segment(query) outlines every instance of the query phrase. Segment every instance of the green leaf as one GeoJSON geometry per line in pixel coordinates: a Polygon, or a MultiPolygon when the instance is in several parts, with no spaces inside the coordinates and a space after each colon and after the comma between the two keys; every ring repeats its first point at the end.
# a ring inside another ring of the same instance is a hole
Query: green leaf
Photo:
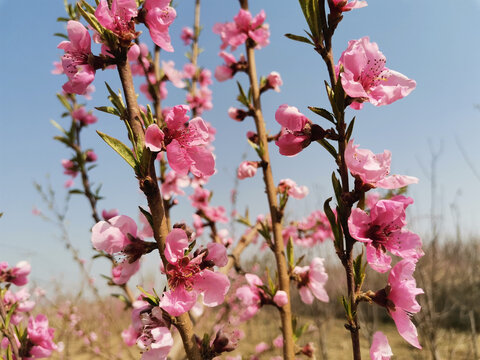
{"type": "Polygon", "coordinates": [[[139,289],[142,293],[147,301],[156,306],[158,306],[160,300],[153,295],[145,291],[142,286],[137,285],[137,289],[139,289]]]}
{"type": "MultiPolygon", "coordinates": [[[[59,17],[55,20],[58,22],[67,22],[71,20],[70,18],[60,17],[59,17]]],[[[53,35],[60,36],[64,36],[68,39],[69,39],[68,36],[66,36],[63,34],[62,34],[57,33],[53,35]],[[58,34],[60,35],[57,35],[58,34]]]]}
{"type": "Polygon", "coordinates": [[[356,117],[354,117],[348,126],[348,127],[346,131],[346,141],[348,142],[350,140],[353,130],[356,117]]]}
{"type": "Polygon", "coordinates": [[[335,215],[331,209],[329,204],[332,199],[330,196],[324,203],[324,211],[328,219],[333,233],[336,246],[336,248],[342,251],[343,251],[343,234],[341,228],[342,227],[337,224],[337,220],[335,215]]]}
{"type": "Polygon", "coordinates": [[[342,188],[340,182],[337,178],[334,171],[333,173],[332,171],[332,175],[331,177],[332,183],[337,201],[337,204],[342,204],[342,188]]]}
{"type": "Polygon", "coordinates": [[[327,140],[323,139],[320,139],[316,141],[325,148],[333,157],[336,160],[338,156],[337,152],[333,145],[330,144],[327,140]]]}
{"type": "Polygon", "coordinates": [[[111,147],[136,171],[137,163],[132,151],[123,143],[119,140],[97,130],[98,135],[111,147]]]}
{"type": "Polygon", "coordinates": [[[292,236],[290,236],[288,241],[287,244],[287,257],[290,270],[291,269],[293,269],[294,265],[294,252],[292,236]]]}
{"type": "Polygon", "coordinates": [[[239,95],[237,96],[237,100],[245,106],[248,107],[250,106],[248,99],[240,83],[237,80],[237,84],[239,91],[239,95]]]}
{"type": "Polygon", "coordinates": [[[300,42],[307,43],[313,45],[314,45],[312,41],[309,39],[305,37],[293,34],[287,33],[288,34],[284,34],[284,36],[292,40],[300,42]]]}
{"type": "Polygon", "coordinates": [[[54,136],[53,139],[59,141],[63,143],[69,147],[71,147],[71,142],[68,138],[60,136],[54,136]]]}
{"type": "Polygon", "coordinates": [[[316,114],[324,118],[334,124],[336,124],[336,122],[334,117],[332,113],[331,113],[325,109],[316,107],[309,106],[308,109],[315,113],[316,114]]]}
{"type": "Polygon", "coordinates": [[[152,229],[154,228],[153,222],[153,218],[151,214],[146,210],[141,207],[142,206],[138,206],[139,208],[139,209],[145,217],[149,223],[152,229]]]}
{"type": "Polygon", "coordinates": [[[54,120],[50,120],[50,123],[60,131],[66,135],[68,136],[67,131],[59,124],[55,121],[54,120]]]}
{"type": "Polygon", "coordinates": [[[268,285],[270,292],[271,296],[272,295],[276,293],[276,286],[271,277],[270,272],[268,266],[266,269],[268,285]]]}
{"type": "Polygon", "coordinates": [[[351,305],[349,301],[344,297],[346,296],[342,296],[341,299],[343,305],[346,313],[346,316],[349,321],[353,319],[351,305]]]}
{"type": "Polygon", "coordinates": [[[105,84],[109,93],[110,94],[109,99],[112,103],[122,115],[123,114],[125,113],[125,106],[121,97],[120,93],[118,94],[113,91],[107,82],[105,82],[105,84]]]}
{"type": "Polygon", "coordinates": [[[359,254],[353,262],[354,279],[356,287],[359,289],[362,287],[365,277],[365,271],[364,273],[365,268],[362,263],[363,259],[363,250],[362,248],[362,253],[359,254]]]}
{"type": "Polygon", "coordinates": [[[121,115],[119,111],[115,108],[110,106],[103,106],[99,107],[95,107],[96,110],[110,114],[115,115],[120,117],[121,115]]]}
{"type": "MultiPolygon", "coordinates": [[[[100,24],[96,18],[93,13],[90,13],[84,10],[78,2],[77,4],[77,8],[80,13],[90,26],[102,36],[104,32],[104,29],[100,24]]],[[[85,1],[83,1],[83,4],[85,4],[85,1]]]]}
{"type": "Polygon", "coordinates": [[[64,107],[70,112],[73,110],[71,105],[68,101],[64,96],[60,94],[56,94],[57,97],[64,107]]]}
{"type": "Polygon", "coordinates": [[[78,194],[82,195],[85,193],[81,190],[77,189],[73,189],[69,191],[69,194],[78,194]]]}
{"type": "Polygon", "coordinates": [[[53,35],[64,39],[69,40],[68,36],[62,33],[54,33],[53,35]]]}

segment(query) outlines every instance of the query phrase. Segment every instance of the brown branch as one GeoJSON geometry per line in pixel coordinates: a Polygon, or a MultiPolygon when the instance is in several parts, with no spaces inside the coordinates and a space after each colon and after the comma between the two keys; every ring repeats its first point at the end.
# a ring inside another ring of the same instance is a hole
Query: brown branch
{"type": "MultiPolygon", "coordinates": [[[[265,183],[271,218],[274,238],[274,244],[273,249],[276,261],[279,281],[279,289],[286,292],[288,300],[287,304],[279,308],[282,325],[282,330],[284,341],[283,347],[284,359],[293,360],[295,357],[292,321],[290,290],[290,282],[284,248],[284,243],[282,233],[282,216],[278,208],[276,187],[273,178],[268,149],[268,138],[261,108],[260,94],[256,69],[254,43],[251,39],[247,39],[246,46],[248,65],[248,73],[252,92],[254,112],[254,118],[259,140],[259,144],[263,150],[262,159],[263,178],[265,183]]],[[[241,7],[245,10],[248,10],[248,0],[240,0],[241,7]]]]}
{"type": "MultiPolygon", "coordinates": [[[[133,133],[133,137],[132,142],[143,149],[144,153],[143,156],[150,156],[150,165],[144,174],[138,174],[140,189],[145,193],[153,221],[153,226],[154,238],[157,244],[162,261],[166,269],[167,261],[164,254],[166,236],[168,235],[169,230],[165,215],[165,210],[163,201],[158,184],[155,167],[155,160],[144,146],[144,130],[139,118],[139,111],[129,62],[124,57],[117,65],[125,96],[127,105],[128,113],[127,121],[133,133]]],[[[193,360],[201,360],[201,356],[196,341],[192,323],[187,312],[182,315],[172,319],[181,336],[188,359],[193,360]]]]}

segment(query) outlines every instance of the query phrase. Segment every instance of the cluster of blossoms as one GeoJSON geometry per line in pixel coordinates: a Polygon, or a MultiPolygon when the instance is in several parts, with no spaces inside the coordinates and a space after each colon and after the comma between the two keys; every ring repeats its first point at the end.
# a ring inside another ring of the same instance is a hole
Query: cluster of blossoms
{"type": "Polygon", "coordinates": [[[173,344],[173,338],[169,329],[170,325],[165,322],[161,308],[155,306],[144,300],[140,299],[132,303],[133,309],[131,316],[132,320],[132,324],[125,330],[121,334],[124,341],[127,346],[132,346],[136,344],[143,351],[141,360],[166,359],[173,344]]]}
{"type": "Polygon", "coordinates": [[[221,49],[224,49],[230,46],[233,52],[239,46],[245,43],[248,39],[255,42],[257,48],[259,49],[268,45],[270,33],[268,24],[263,24],[266,18],[266,14],[263,10],[253,18],[251,14],[248,10],[241,9],[235,17],[233,22],[221,23],[214,24],[213,32],[220,35],[222,42],[221,49]]]}
{"type": "Polygon", "coordinates": [[[306,218],[300,221],[291,223],[283,229],[283,235],[284,241],[286,244],[291,237],[293,243],[299,246],[310,248],[318,244],[322,243],[328,239],[333,239],[333,236],[330,224],[324,212],[319,210],[315,210],[306,218]]]}
{"type": "Polygon", "coordinates": [[[141,231],[137,231],[137,225],[135,221],[127,216],[121,215],[110,217],[110,214],[106,214],[108,220],[98,222],[92,229],[91,241],[95,249],[118,257],[118,261],[116,266],[112,268],[112,281],[116,284],[124,284],[139,270],[141,256],[150,252],[156,248],[156,243],[150,242],[144,242],[144,238],[153,236],[153,232],[148,222],[143,218],[144,226],[141,231]]]}
{"type": "Polygon", "coordinates": [[[147,148],[154,152],[166,151],[168,162],[171,168],[179,175],[186,175],[189,171],[194,175],[198,177],[207,177],[214,174],[215,161],[212,153],[208,146],[211,135],[206,124],[199,116],[189,121],[187,113],[190,109],[187,105],[178,105],[169,109],[165,116],[165,128],[161,129],[158,125],[153,124],[148,127],[145,134],[145,143],[147,148]]]}
{"type": "MultiPolygon", "coordinates": [[[[194,220],[193,224],[198,237],[203,233],[203,228],[213,223],[227,223],[229,219],[226,214],[226,209],[222,206],[211,206],[210,201],[212,194],[209,190],[198,186],[195,189],[193,194],[189,197],[191,201],[192,206],[198,210],[193,215],[194,220]]],[[[230,242],[227,235],[221,236],[224,241],[224,245],[227,246],[230,242]]]]}
{"type": "Polygon", "coordinates": [[[190,246],[190,240],[188,234],[182,228],[174,228],[169,234],[166,239],[165,256],[167,263],[163,271],[168,277],[169,290],[165,292],[160,300],[159,306],[173,316],[178,316],[190,310],[197,301],[198,295],[203,294],[202,300],[204,305],[212,307],[222,304],[230,285],[227,275],[213,271],[214,266],[220,267],[225,266],[228,260],[225,247],[221,244],[215,243],[209,243],[206,249],[198,249],[193,252],[190,246]]]}
{"type": "MultiPolygon", "coordinates": [[[[27,285],[31,267],[25,260],[19,263],[14,267],[10,268],[7,262],[0,262],[0,295],[2,323],[6,321],[4,315],[9,314],[9,328],[4,328],[0,337],[0,348],[5,349],[12,348],[11,341],[14,341],[19,354],[22,359],[32,359],[49,358],[55,350],[61,351],[61,347],[57,346],[53,341],[54,333],[54,329],[49,327],[48,318],[44,315],[39,313],[36,317],[29,315],[25,336],[18,337],[17,334],[21,334],[22,322],[24,319],[24,314],[29,314],[35,306],[36,302],[30,299],[30,294],[25,287],[15,292],[11,289],[11,285],[22,286],[27,285]],[[1,287],[5,284],[5,288],[1,287]],[[10,338],[7,335],[9,332],[10,338]]],[[[41,295],[42,291],[37,291],[38,295],[41,295]]]]}
{"type": "MultiPolygon", "coordinates": [[[[131,41],[139,36],[135,29],[135,21],[144,22],[149,30],[151,37],[155,44],[166,51],[173,51],[169,34],[169,27],[176,16],[176,12],[170,5],[170,0],[146,0],[139,11],[135,0],[113,0],[110,7],[107,1],[101,0],[94,14],[100,26],[114,33],[122,46],[129,45],[131,41]]],[[[94,56],[91,51],[91,37],[84,25],[77,21],[71,19],[67,25],[67,29],[69,41],[63,41],[57,47],[66,51],[62,58],[62,67],[69,80],[63,87],[64,91],[68,93],[85,94],[89,85],[94,81],[96,69],[105,67],[112,62],[106,58],[112,58],[114,49],[109,48],[112,46],[103,35],[95,32],[94,41],[102,43],[102,56],[94,56]]],[[[135,52],[141,53],[141,49],[136,49],[130,57],[134,57],[135,52]]]]}

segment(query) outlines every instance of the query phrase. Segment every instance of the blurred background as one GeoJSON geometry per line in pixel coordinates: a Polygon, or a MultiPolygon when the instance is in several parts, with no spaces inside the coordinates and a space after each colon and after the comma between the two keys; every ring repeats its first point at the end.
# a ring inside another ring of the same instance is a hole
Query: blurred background
{"type": "MultiPolygon", "coordinates": [[[[419,318],[421,338],[428,351],[399,355],[397,359],[426,358],[474,359],[476,349],[476,324],[479,320],[478,231],[480,168],[478,137],[480,129],[480,72],[476,65],[480,56],[478,41],[480,5],[479,0],[454,1],[368,0],[369,7],[346,13],[335,34],[333,45],[336,61],[350,40],[369,36],[386,56],[388,67],[416,80],[417,88],[407,97],[391,105],[377,108],[366,103],[362,111],[348,110],[347,117],[357,116],[354,134],[355,142],[378,153],[388,148],[392,153],[392,173],[416,176],[421,182],[408,188],[408,193],[416,202],[409,209],[409,228],[422,236],[427,254],[420,263],[417,280],[427,293],[421,300],[423,308],[419,318]]],[[[64,110],[55,95],[66,80],[65,75],[52,75],[53,61],[59,61],[62,51],[56,48],[61,39],[52,34],[65,31],[65,23],[56,21],[64,12],[63,2],[59,0],[17,2],[0,0],[0,31],[4,34],[2,42],[0,100],[2,130],[0,134],[0,213],[0,260],[14,264],[23,259],[32,263],[32,280],[41,287],[66,293],[78,291],[83,281],[62,239],[65,234],[87,262],[89,270],[100,286],[104,281],[99,274],[109,274],[108,262],[91,261],[90,229],[92,224],[86,198],[73,195],[65,209],[66,188],[61,161],[71,156],[62,144],[51,139],[59,132],[49,123],[50,118],[67,127],[66,119],[59,117],[64,110]],[[61,225],[44,221],[37,213],[52,214],[33,183],[39,184],[44,191],[53,190],[57,210],[65,216],[61,225]]],[[[277,70],[284,80],[280,93],[268,92],[261,98],[268,129],[273,134],[280,129],[274,118],[275,110],[283,103],[295,106],[314,122],[326,126],[322,119],[309,111],[306,106],[328,107],[323,82],[327,75],[321,58],[307,45],[284,38],[285,33],[301,34],[306,27],[297,1],[250,1],[252,15],[265,8],[271,33],[270,45],[256,53],[259,74],[264,75],[277,70]]],[[[215,148],[217,172],[206,187],[214,192],[212,203],[231,209],[231,190],[237,189],[237,210],[242,214],[248,205],[251,216],[267,212],[261,175],[234,184],[237,166],[242,159],[257,160],[246,141],[246,132],[254,128],[252,121],[234,122],[226,115],[229,106],[236,106],[237,87],[233,81],[215,82],[212,86],[214,107],[202,116],[217,129],[215,148]]],[[[123,124],[114,117],[95,111],[99,121],[84,131],[83,145],[97,152],[99,166],[91,172],[91,181],[102,186],[99,210],[117,208],[120,213],[138,219],[138,205],[146,204],[130,169],[96,134],[95,129],[126,141],[123,124]]],[[[310,189],[310,195],[303,200],[291,200],[287,208],[287,220],[299,219],[322,207],[324,200],[332,195],[330,176],[334,165],[325,150],[315,143],[293,158],[280,156],[273,142],[270,147],[275,180],[289,178],[310,189]]],[[[224,62],[218,57],[220,38],[211,31],[216,22],[230,21],[238,11],[237,1],[204,0],[201,11],[202,32],[200,38],[201,53],[198,64],[213,71],[224,62]]],[[[184,54],[187,50],[180,39],[181,27],[193,25],[193,1],[176,0],[177,17],[170,30],[175,53],[161,53],[162,60],[173,60],[179,70],[187,61],[184,54]]],[[[93,99],[87,102],[87,108],[108,105],[104,81],[117,90],[120,86],[115,70],[97,71],[93,99]]],[[[333,310],[305,308],[298,304],[299,313],[307,317],[320,313],[327,319],[319,328],[341,316],[337,302],[332,301],[333,310]]],[[[187,198],[181,198],[172,211],[173,221],[192,222],[192,208],[187,198]]],[[[159,263],[153,257],[142,269],[138,282],[155,279],[159,263]]],[[[185,92],[168,85],[167,106],[185,103],[185,92]]],[[[385,318],[384,314],[365,313],[365,328],[385,318]]],[[[332,244],[325,244],[311,254],[331,258],[332,244]]],[[[331,281],[331,300],[341,295],[342,282],[331,281]]],[[[340,271],[333,257],[329,263],[330,278],[340,271]]],[[[230,224],[225,227],[237,236],[242,230],[240,225],[230,224]]],[[[235,78],[246,85],[247,77],[241,73],[235,78]]],[[[139,103],[147,104],[147,100],[140,94],[139,103]]]]}

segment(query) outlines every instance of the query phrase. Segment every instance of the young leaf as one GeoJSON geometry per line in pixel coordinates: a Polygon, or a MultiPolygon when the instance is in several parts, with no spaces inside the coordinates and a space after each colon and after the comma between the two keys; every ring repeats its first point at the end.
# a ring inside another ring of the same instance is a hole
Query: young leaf
{"type": "Polygon", "coordinates": [[[356,117],[354,117],[348,126],[348,127],[346,131],[346,137],[347,143],[350,139],[352,134],[355,121],[356,117]]]}
{"type": "Polygon", "coordinates": [[[336,150],[327,140],[323,139],[320,139],[316,141],[325,148],[334,158],[336,160],[338,155],[336,150]]]}
{"type": "Polygon", "coordinates": [[[316,107],[312,107],[310,106],[307,108],[316,114],[326,119],[331,122],[331,123],[336,124],[336,122],[332,113],[331,113],[325,109],[316,107]]]}
{"type": "Polygon", "coordinates": [[[139,208],[139,209],[145,217],[149,223],[152,229],[154,228],[153,222],[153,218],[151,214],[146,210],[141,207],[142,206],[138,206],[139,208]]]}
{"type": "Polygon", "coordinates": [[[71,105],[63,95],[59,94],[57,94],[57,97],[65,108],[70,112],[72,111],[72,109],[71,105]]]}
{"type": "Polygon", "coordinates": [[[294,254],[293,241],[291,236],[290,235],[287,245],[287,257],[290,270],[291,269],[293,269],[294,265],[294,254]]]}
{"type": "Polygon", "coordinates": [[[309,39],[305,37],[293,34],[287,33],[288,34],[284,34],[284,36],[292,40],[307,43],[313,45],[314,45],[312,41],[309,39]]]}
{"type": "Polygon", "coordinates": [[[99,107],[95,107],[95,109],[109,114],[115,115],[120,117],[121,115],[119,111],[115,108],[110,106],[103,106],[99,107]]]}
{"type": "Polygon", "coordinates": [[[59,124],[55,121],[54,120],[50,120],[51,124],[59,130],[66,135],[68,135],[65,129],[59,124]]]}
{"type": "Polygon", "coordinates": [[[119,140],[99,131],[97,131],[100,137],[126,161],[132,168],[136,170],[137,162],[134,156],[132,151],[124,144],[119,140]]]}

